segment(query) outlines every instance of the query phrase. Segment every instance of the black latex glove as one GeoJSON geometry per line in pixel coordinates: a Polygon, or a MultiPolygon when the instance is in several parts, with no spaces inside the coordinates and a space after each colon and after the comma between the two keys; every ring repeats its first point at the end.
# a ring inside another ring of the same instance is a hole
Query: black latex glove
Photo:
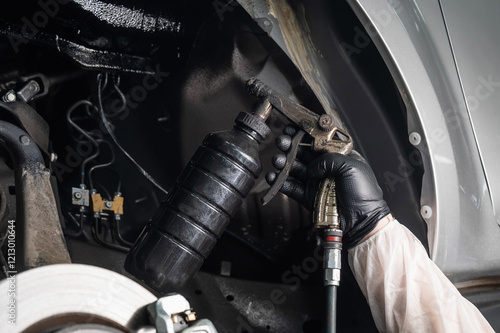
{"type": "MultiPolygon", "coordinates": [[[[331,177],[335,179],[339,214],[344,243],[347,248],[357,245],[367,234],[374,229],[378,221],[391,213],[383,197],[383,193],[377,182],[372,170],[363,158],[355,150],[349,157],[338,154],[325,154],[319,157],[309,150],[301,149],[291,169],[290,176],[279,191],[301,203],[308,209],[312,209],[318,185],[323,178],[331,177]]],[[[284,135],[277,138],[276,143],[279,149],[286,152],[290,147],[290,135],[294,135],[294,130],[287,126],[284,135]]],[[[284,154],[279,154],[273,157],[273,165],[278,169],[283,169],[285,158],[284,154]]],[[[276,178],[276,173],[271,172],[266,175],[267,183],[272,184],[276,178]]]]}

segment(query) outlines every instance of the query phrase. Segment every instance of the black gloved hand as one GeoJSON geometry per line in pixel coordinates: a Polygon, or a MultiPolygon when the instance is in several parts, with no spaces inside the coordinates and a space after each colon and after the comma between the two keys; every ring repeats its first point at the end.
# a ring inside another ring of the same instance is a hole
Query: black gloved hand
{"type": "MultiPolygon", "coordinates": [[[[378,222],[391,212],[383,198],[383,193],[377,182],[372,170],[363,158],[355,150],[349,157],[338,154],[325,154],[313,160],[314,154],[310,151],[301,150],[290,171],[290,176],[282,187],[281,192],[303,204],[307,209],[311,210],[313,206],[319,181],[330,176],[335,179],[340,221],[344,236],[344,243],[347,248],[357,245],[362,239],[374,229],[378,222]]],[[[287,151],[290,147],[290,137],[294,131],[287,127],[284,136],[280,136],[276,141],[278,148],[283,151],[287,151]]],[[[273,165],[278,169],[282,169],[284,165],[284,154],[278,154],[273,159],[273,165]]],[[[267,183],[272,184],[276,178],[276,173],[271,172],[266,175],[267,183]]]]}

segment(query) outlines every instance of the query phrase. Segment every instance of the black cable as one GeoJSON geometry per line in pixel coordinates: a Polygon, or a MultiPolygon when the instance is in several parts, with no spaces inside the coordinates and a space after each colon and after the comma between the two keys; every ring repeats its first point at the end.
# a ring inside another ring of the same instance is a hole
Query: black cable
{"type": "Polygon", "coordinates": [[[81,105],[85,105],[95,107],[90,101],[86,100],[82,100],[73,104],[68,110],[66,116],[68,123],[75,129],[92,143],[96,148],[96,150],[94,154],[88,157],[82,162],[81,167],[81,184],[85,184],[85,165],[92,160],[96,158],[99,154],[99,145],[97,141],[90,135],[75,123],[72,121],[71,116],[72,112],[81,105]]]}
{"type": "Polygon", "coordinates": [[[114,244],[106,241],[100,238],[98,230],[97,230],[99,226],[99,218],[95,218],[93,223],[92,226],[92,231],[95,239],[97,243],[106,247],[120,251],[127,253],[129,252],[129,248],[114,244]]]}
{"type": "Polygon", "coordinates": [[[112,139],[115,144],[122,152],[136,167],[142,174],[145,177],[154,185],[159,189],[166,194],[168,193],[156,180],[143,169],[135,160],[119,143],[117,139],[113,133],[110,127],[107,119],[104,112],[102,102],[101,88],[102,74],[98,74],[97,79],[97,84],[98,90],[97,88],[98,100],[98,108],[101,119],[105,128],[109,135],[112,139]]]}
{"type": "Polygon", "coordinates": [[[64,234],[71,237],[76,237],[74,238],[81,236],[83,233],[83,228],[84,222],[83,217],[84,217],[83,213],[80,213],[80,220],[79,224],[78,222],[71,212],[67,212],[67,216],[69,216],[71,221],[78,227],[78,231],[76,232],[71,231],[67,229],[64,230],[64,234]]]}
{"type": "Polygon", "coordinates": [[[120,232],[120,220],[115,219],[115,228],[114,228],[117,240],[124,245],[128,247],[132,247],[133,245],[133,243],[126,241],[122,236],[120,232]]]}

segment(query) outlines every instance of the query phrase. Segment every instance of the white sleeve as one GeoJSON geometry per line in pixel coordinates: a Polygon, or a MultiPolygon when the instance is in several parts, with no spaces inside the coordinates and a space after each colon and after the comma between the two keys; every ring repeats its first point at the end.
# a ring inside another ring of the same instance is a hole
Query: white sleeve
{"type": "Polygon", "coordinates": [[[364,242],[349,250],[349,264],[362,291],[369,305],[378,330],[382,332],[494,332],[490,325],[475,306],[465,299],[434,263],[430,259],[420,241],[405,227],[397,221],[393,221],[364,242]]]}

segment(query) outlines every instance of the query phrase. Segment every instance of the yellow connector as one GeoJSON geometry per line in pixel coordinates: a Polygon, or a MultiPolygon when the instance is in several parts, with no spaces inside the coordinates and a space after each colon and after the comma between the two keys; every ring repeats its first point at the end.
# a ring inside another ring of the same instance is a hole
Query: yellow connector
{"type": "Polygon", "coordinates": [[[121,196],[115,195],[113,201],[103,200],[99,193],[92,193],[91,196],[93,205],[92,206],[94,213],[100,213],[104,211],[112,211],[116,215],[123,215],[123,202],[124,198],[121,196]]]}

